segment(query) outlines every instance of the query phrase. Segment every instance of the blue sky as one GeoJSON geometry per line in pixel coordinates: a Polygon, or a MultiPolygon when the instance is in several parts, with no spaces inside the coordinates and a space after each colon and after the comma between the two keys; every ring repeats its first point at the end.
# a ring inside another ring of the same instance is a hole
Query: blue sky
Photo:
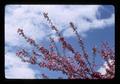
{"type": "MultiPolygon", "coordinates": [[[[17,28],[23,28],[24,32],[29,36],[33,38],[39,43],[44,41],[44,45],[48,44],[48,40],[47,36],[51,33],[51,36],[55,38],[56,43],[58,44],[58,39],[54,31],[52,31],[49,27],[48,23],[44,18],[42,14],[44,12],[48,12],[49,16],[55,24],[63,34],[67,41],[69,41],[75,48],[75,49],[79,50],[79,48],[75,37],[74,34],[70,28],[69,23],[71,20],[75,24],[79,33],[82,37],[84,40],[88,53],[91,53],[91,48],[94,44],[96,45],[100,45],[102,41],[107,41],[109,42],[111,47],[114,47],[115,36],[114,31],[115,33],[115,13],[114,6],[110,5],[6,5],[5,8],[5,77],[9,79],[15,78],[26,79],[31,79],[40,78],[39,74],[44,73],[45,73],[52,78],[55,78],[59,76],[63,76],[66,77],[60,72],[50,72],[49,70],[45,69],[40,69],[37,65],[33,65],[26,63],[21,62],[21,60],[15,56],[16,51],[22,48],[27,48],[28,51],[30,48],[34,49],[28,44],[27,44],[25,40],[17,34],[17,28]]],[[[104,70],[101,66],[100,70],[98,67],[98,69],[101,73],[105,71],[104,70]]],[[[99,62],[101,62],[100,58],[95,59],[99,62]]]]}

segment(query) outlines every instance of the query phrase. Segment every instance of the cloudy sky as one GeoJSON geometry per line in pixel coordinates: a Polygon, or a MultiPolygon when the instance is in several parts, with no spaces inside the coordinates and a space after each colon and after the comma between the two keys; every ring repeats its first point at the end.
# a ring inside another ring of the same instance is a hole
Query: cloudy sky
{"type": "MultiPolygon", "coordinates": [[[[75,40],[73,39],[75,38],[74,34],[70,28],[69,23],[71,21],[75,24],[80,35],[82,36],[86,43],[88,52],[91,53],[91,48],[94,44],[99,46],[102,41],[108,41],[113,48],[114,46],[114,35],[115,25],[114,27],[115,21],[115,15],[114,6],[110,5],[6,5],[5,8],[5,77],[8,78],[18,78],[27,79],[40,78],[40,74],[45,72],[46,73],[53,78],[55,78],[58,76],[64,76],[59,72],[50,72],[46,69],[40,69],[37,65],[33,65],[26,63],[21,62],[21,60],[15,56],[16,51],[20,49],[22,45],[22,48],[28,48],[32,47],[28,44],[27,44],[25,40],[17,34],[17,30],[18,28],[22,28],[27,36],[29,36],[35,39],[38,43],[44,41],[45,46],[48,42],[48,40],[47,36],[50,35],[55,38],[56,44],[58,41],[55,32],[50,29],[48,23],[44,18],[43,16],[43,12],[48,12],[49,16],[57,27],[58,27],[61,32],[67,40],[68,41],[78,50],[78,46],[75,40]]],[[[98,71],[104,71],[101,67],[98,71]]],[[[98,57],[98,62],[100,62],[100,60],[98,57]]]]}

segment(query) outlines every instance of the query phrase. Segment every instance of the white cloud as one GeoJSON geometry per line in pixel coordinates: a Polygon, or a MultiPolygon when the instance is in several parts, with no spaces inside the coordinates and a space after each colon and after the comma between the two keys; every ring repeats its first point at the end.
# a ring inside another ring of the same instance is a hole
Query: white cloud
{"type": "Polygon", "coordinates": [[[5,77],[8,79],[34,79],[35,77],[35,72],[27,66],[30,64],[26,63],[21,62],[21,61],[17,56],[16,57],[14,53],[7,52],[5,55],[5,77]]]}
{"type": "MultiPolygon", "coordinates": [[[[107,63],[108,62],[104,62],[103,66],[98,69],[98,73],[99,72],[103,75],[107,74],[106,73],[106,69],[110,69],[107,63]]],[[[109,63],[112,65],[114,61],[113,60],[109,60],[109,63]]]]}
{"type": "Polygon", "coordinates": [[[95,22],[91,23],[91,27],[94,28],[103,28],[107,26],[109,26],[113,24],[114,24],[115,20],[115,15],[113,13],[110,18],[106,19],[99,20],[95,20],[93,21],[95,22]]]}
{"type": "MultiPolygon", "coordinates": [[[[69,28],[64,31],[63,35],[68,37],[74,35],[74,34],[70,28],[69,27],[69,22],[72,21],[73,21],[78,28],[78,32],[85,32],[91,29],[104,28],[102,27],[108,26],[112,24],[114,24],[114,13],[110,18],[98,20],[95,15],[99,13],[98,8],[102,6],[100,5],[7,5],[5,10],[10,12],[5,12],[5,42],[8,42],[15,45],[20,44],[21,44],[20,40],[16,32],[17,30],[17,28],[23,28],[26,34],[29,36],[34,37],[32,38],[41,40],[45,38],[44,37],[49,33],[45,31],[50,29],[48,28],[47,28],[42,25],[43,23],[48,24],[45,22],[47,22],[43,17],[43,15],[40,15],[44,12],[48,12],[49,14],[49,16],[55,24],[59,29],[60,30],[64,30],[62,29],[69,28]],[[89,22],[84,19],[84,17],[87,18],[93,22],[89,22]],[[33,25],[36,23],[37,26],[33,25]],[[63,25],[66,25],[64,28],[63,25]]],[[[49,31],[52,32],[53,34],[53,31],[49,31]]]]}
{"type": "MultiPolygon", "coordinates": [[[[76,25],[78,29],[77,30],[78,32],[86,34],[84,32],[88,31],[92,29],[100,29],[101,27],[101,29],[106,27],[109,26],[114,25],[115,17],[113,13],[110,18],[104,19],[100,19],[94,18],[96,19],[91,19],[92,22],[89,22],[83,19],[79,19],[75,24],[76,25]]],[[[74,34],[72,30],[70,29],[69,29],[65,32],[64,33],[65,36],[69,36],[74,34]]],[[[89,17],[88,16],[88,18],[89,18],[89,17]]]]}
{"type": "Polygon", "coordinates": [[[15,67],[17,68],[13,68],[6,70],[5,77],[8,79],[35,79],[35,76],[32,74],[34,74],[33,70],[32,70],[28,68],[20,67],[15,67]]]}
{"type": "Polygon", "coordinates": [[[106,69],[104,67],[100,67],[102,68],[99,68],[98,72],[99,72],[103,75],[107,74],[106,73],[106,69]]]}

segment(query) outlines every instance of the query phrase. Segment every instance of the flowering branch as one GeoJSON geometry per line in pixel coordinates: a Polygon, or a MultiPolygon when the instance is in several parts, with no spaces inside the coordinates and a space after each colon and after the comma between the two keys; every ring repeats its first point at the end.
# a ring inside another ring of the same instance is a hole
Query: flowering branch
{"type": "MultiPolygon", "coordinates": [[[[50,42],[50,44],[49,49],[44,47],[45,46],[37,44],[33,38],[31,38],[25,35],[23,31],[23,29],[18,28],[18,34],[24,38],[30,45],[35,47],[38,51],[32,50],[32,54],[30,54],[24,49],[21,50],[16,53],[17,56],[22,59],[23,62],[27,62],[31,64],[36,64],[41,68],[47,68],[51,71],[60,71],[65,75],[66,75],[68,79],[110,79],[114,78],[115,72],[115,55],[114,50],[113,50],[109,47],[108,43],[103,43],[101,47],[101,49],[97,49],[95,45],[92,49],[93,53],[93,62],[90,62],[89,59],[91,56],[88,54],[83,41],[81,38],[81,37],[77,31],[77,27],[74,26],[73,22],[71,22],[69,23],[71,28],[73,29],[73,33],[74,31],[77,38],[78,43],[82,51],[78,52],[76,51],[70,43],[66,41],[64,37],[59,31],[57,27],[53,24],[51,20],[48,16],[48,13],[43,13],[44,18],[47,20],[52,30],[56,31],[58,37],[61,44],[61,46],[65,53],[65,49],[69,50],[66,52],[72,52],[71,56],[62,55],[59,50],[56,43],[55,44],[54,38],[50,37],[49,36],[50,42]],[[99,54],[107,64],[107,66],[96,64],[95,59],[96,55],[98,55],[99,52],[99,54]],[[95,69],[96,67],[97,66],[104,67],[106,71],[107,72],[103,75],[95,69]]],[[[41,74],[43,79],[47,79],[49,78],[47,75],[43,74],[41,74]]],[[[58,77],[58,79],[63,79],[62,77],[58,77]]]]}

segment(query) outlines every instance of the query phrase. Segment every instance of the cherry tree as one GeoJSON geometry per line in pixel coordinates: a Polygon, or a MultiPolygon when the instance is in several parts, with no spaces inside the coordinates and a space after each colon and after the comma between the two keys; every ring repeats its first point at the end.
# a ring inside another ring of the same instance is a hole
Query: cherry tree
{"type": "MultiPolygon", "coordinates": [[[[110,48],[108,42],[103,42],[100,47],[100,48],[95,47],[97,46],[92,46],[94,47],[90,49],[94,52],[92,52],[93,55],[91,56],[87,51],[85,44],[82,39],[82,38],[79,34],[76,27],[73,22],[70,22],[69,25],[70,27],[73,31],[76,37],[76,41],[77,41],[81,50],[82,51],[77,51],[72,44],[67,41],[64,36],[60,33],[59,28],[56,27],[53,23],[51,19],[49,18],[48,13],[43,13],[43,16],[48,22],[52,31],[55,31],[59,40],[60,45],[63,52],[61,55],[61,53],[58,48],[58,47],[54,38],[49,36],[49,44],[50,42],[49,48],[47,48],[41,44],[38,44],[34,39],[29,37],[25,34],[23,29],[19,28],[18,27],[17,33],[25,39],[31,46],[35,47],[38,51],[34,50],[31,49],[32,53],[29,53],[27,50],[23,49],[20,50],[16,52],[16,56],[18,56],[23,62],[27,62],[34,65],[36,64],[41,68],[47,68],[51,71],[60,71],[65,75],[66,75],[68,79],[113,79],[115,75],[115,54],[114,49],[110,48]],[[97,64],[96,61],[96,56],[100,56],[104,62],[105,60],[106,66],[103,64],[97,64]],[[97,66],[102,67],[105,69],[106,73],[104,74],[103,74],[99,72],[95,69],[97,66]],[[72,53],[71,56],[66,56],[65,52],[70,52],[72,53]],[[92,63],[89,59],[89,58],[93,58],[92,61],[92,63]],[[40,62],[38,58],[42,59],[41,60],[40,62]]],[[[43,79],[47,79],[51,77],[46,76],[48,75],[44,73],[40,74],[42,75],[43,79]]],[[[63,79],[63,77],[58,77],[58,79],[63,79]]]]}

